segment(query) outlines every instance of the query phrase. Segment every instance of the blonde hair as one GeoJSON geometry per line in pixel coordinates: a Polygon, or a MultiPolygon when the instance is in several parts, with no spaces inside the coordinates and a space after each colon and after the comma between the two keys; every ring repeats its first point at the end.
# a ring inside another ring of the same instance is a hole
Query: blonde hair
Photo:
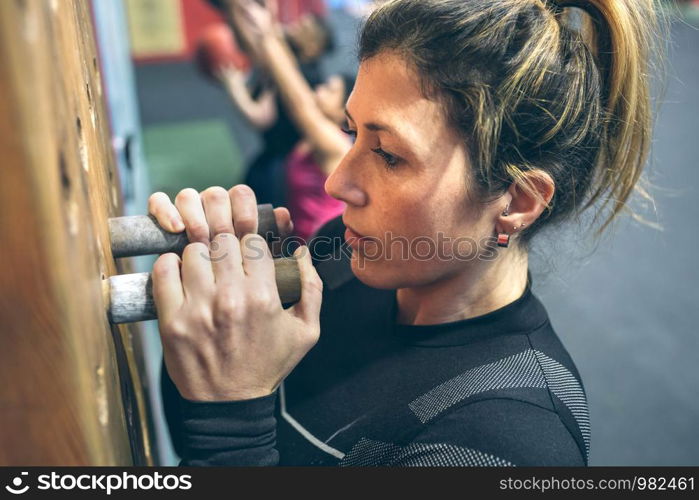
{"type": "Polygon", "coordinates": [[[579,214],[601,199],[602,203],[593,221],[611,204],[609,214],[597,231],[598,237],[623,209],[634,189],[646,199],[653,200],[641,181],[650,146],[652,112],[649,77],[656,54],[662,62],[663,15],[651,0],[391,0],[374,11],[363,26],[359,44],[359,60],[365,60],[384,50],[396,50],[416,67],[425,94],[442,100],[448,120],[461,132],[470,152],[478,194],[482,200],[502,194],[513,181],[537,196],[527,171],[543,170],[553,178],[557,189],[545,213],[519,236],[524,246],[542,226],[579,214]],[[582,10],[576,17],[573,8],[582,10]]]}

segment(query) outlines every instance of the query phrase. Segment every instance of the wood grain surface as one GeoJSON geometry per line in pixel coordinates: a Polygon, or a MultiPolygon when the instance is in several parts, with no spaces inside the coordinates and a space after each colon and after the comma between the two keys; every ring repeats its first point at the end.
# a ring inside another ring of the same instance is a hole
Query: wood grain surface
{"type": "Polygon", "coordinates": [[[131,271],[127,261],[116,265],[109,248],[107,219],[122,214],[119,185],[112,150],[88,0],[1,0],[0,13],[0,388],[0,465],[148,465],[157,463],[149,408],[142,354],[132,340],[142,333],[137,325],[109,326],[101,289],[102,278],[131,271]]]}

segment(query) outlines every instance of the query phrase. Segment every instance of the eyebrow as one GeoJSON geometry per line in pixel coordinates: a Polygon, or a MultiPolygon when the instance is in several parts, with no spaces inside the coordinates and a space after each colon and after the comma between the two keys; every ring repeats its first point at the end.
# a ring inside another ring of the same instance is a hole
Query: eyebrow
{"type": "MultiPolygon", "coordinates": [[[[372,122],[364,124],[365,128],[372,131],[385,131],[397,136],[402,137],[401,135],[397,133],[395,129],[388,125],[381,124],[379,123],[372,122]]],[[[344,113],[350,120],[355,121],[351,115],[346,107],[344,109],[344,113]]]]}

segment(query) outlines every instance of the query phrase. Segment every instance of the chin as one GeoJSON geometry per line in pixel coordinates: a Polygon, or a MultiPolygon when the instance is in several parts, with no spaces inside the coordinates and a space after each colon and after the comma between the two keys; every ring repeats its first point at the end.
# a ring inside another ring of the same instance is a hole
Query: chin
{"type": "Polygon", "coordinates": [[[435,260],[420,261],[416,260],[393,261],[384,259],[362,259],[353,252],[351,258],[351,269],[354,275],[364,284],[372,288],[391,290],[406,288],[415,288],[433,285],[443,280],[449,280],[468,271],[466,264],[462,262],[439,262],[435,260]]]}
{"type": "Polygon", "coordinates": [[[351,262],[351,268],[354,275],[364,284],[372,288],[389,290],[417,286],[421,284],[416,280],[412,279],[406,269],[400,269],[389,265],[384,261],[369,261],[365,260],[360,264],[360,260],[353,255],[351,262]]]}
{"type": "Polygon", "coordinates": [[[386,275],[385,268],[382,273],[381,267],[379,262],[369,262],[365,261],[360,264],[360,260],[357,258],[356,253],[353,252],[351,259],[351,269],[356,278],[364,284],[372,288],[381,289],[391,289],[394,280],[389,276],[386,275]]]}

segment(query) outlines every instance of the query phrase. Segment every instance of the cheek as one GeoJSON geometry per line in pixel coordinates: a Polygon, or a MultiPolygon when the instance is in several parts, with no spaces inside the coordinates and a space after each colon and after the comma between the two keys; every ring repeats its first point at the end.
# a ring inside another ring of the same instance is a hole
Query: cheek
{"type": "Polygon", "coordinates": [[[358,182],[369,198],[369,205],[363,215],[373,219],[365,227],[382,233],[391,232],[396,235],[412,238],[424,236],[435,237],[440,233],[453,237],[458,237],[471,232],[474,212],[470,207],[466,191],[466,182],[462,161],[452,161],[448,158],[433,157],[433,165],[399,164],[395,170],[387,170],[371,152],[356,158],[361,165],[361,177],[358,182]]]}
{"type": "Polygon", "coordinates": [[[392,231],[413,238],[426,236],[434,238],[440,233],[454,237],[461,234],[465,231],[470,232],[470,227],[473,223],[467,216],[468,209],[459,192],[452,193],[441,191],[436,192],[440,194],[430,194],[426,189],[418,189],[399,197],[395,192],[387,193],[385,203],[381,204],[382,219],[392,231]]]}
{"type": "Polygon", "coordinates": [[[371,243],[353,256],[353,268],[357,277],[368,285],[378,288],[393,288],[426,284],[460,271],[480,253],[477,222],[461,215],[464,210],[468,210],[463,200],[425,199],[415,202],[414,198],[398,196],[393,193],[386,193],[385,201],[375,204],[376,210],[373,215],[377,217],[380,243],[371,243]]]}

